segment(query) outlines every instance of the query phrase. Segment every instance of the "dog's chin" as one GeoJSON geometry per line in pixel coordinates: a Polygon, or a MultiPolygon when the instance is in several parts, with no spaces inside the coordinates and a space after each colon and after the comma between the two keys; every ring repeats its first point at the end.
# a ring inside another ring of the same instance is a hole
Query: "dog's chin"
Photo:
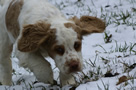
{"type": "Polygon", "coordinates": [[[75,69],[71,69],[70,67],[64,67],[59,69],[62,74],[75,74],[79,72],[82,72],[83,68],[82,66],[79,67],[75,69]]]}

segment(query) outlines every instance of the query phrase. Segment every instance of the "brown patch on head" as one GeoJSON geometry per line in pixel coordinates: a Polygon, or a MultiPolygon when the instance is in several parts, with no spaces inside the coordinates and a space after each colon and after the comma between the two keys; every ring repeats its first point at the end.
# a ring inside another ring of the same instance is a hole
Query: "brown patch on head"
{"type": "Polygon", "coordinates": [[[79,19],[76,17],[71,18],[70,20],[75,22],[75,24],[81,28],[81,35],[86,35],[92,33],[100,33],[104,31],[106,26],[105,27],[105,22],[104,22],[100,19],[95,17],[89,16],[83,16],[79,19]]]}
{"type": "Polygon", "coordinates": [[[77,32],[77,38],[81,40],[82,38],[81,34],[80,36],[81,30],[82,29],[78,26],[72,23],[64,23],[64,25],[66,28],[70,28],[74,29],[75,32],[77,32]]]}
{"type": "Polygon", "coordinates": [[[19,27],[18,18],[23,5],[23,1],[25,0],[17,0],[19,1],[12,0],[10,4],[9,5],[6,15],[5,20],[6,18],[6,25],[9,32],[11,32],[11,33],[15,39],[16,37],[17,39],[17,37],[19,34],[19,30],[20,28],[19,27]]]}
{"type": "Polygon", "coordinates": [[[48,42],[50,42],[51,38],[53,38],[53,36],[55,32],[55,31],[54,29],[50,29],[50,24],[48,24],[43,22],[39,22],[35,24],[32,24],[28,25],[23,28],[22,35],[18,42],[18,49],[23,52],[31,52],[37,50],[40,46],[40,45],[44,43],[48,45],[47,41],[48,42]]]}
{"type": "Polygon", "coordinates": [[[74,24],[72,23],[64,23],[64,26],[67,28],[72,28],[78,33],[80,33],[80,28],[74,24]],[[79,30],[78,31],[78,29],[79,29],[79,30]]]}

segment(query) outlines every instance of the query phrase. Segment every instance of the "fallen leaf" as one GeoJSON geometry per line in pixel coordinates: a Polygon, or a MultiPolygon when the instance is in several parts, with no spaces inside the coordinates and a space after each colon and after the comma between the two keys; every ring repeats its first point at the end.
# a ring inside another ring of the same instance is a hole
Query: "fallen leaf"
{"type": "Polygon", "coordinates": [[[118,83],[115,85],[118,85],[122,83],[127,81],[128,80],[127,76],[122,76],[121,78],[120,76],[118,83]]]}

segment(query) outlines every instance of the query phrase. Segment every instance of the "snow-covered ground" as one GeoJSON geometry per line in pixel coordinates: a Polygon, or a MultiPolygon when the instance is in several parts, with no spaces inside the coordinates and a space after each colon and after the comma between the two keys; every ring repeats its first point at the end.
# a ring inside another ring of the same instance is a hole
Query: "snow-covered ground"
{"type": "MultiPolygon", "coordinates": [[[[13,54],[12,58],[13,68],[13,86],[5,86],[1,85],[0,90],[51,90],[49,89],[56,90],[69,90],[71,87],[72,89],[70,90],[126,90],[136,90],[136,0],[48,0],[57,7],[64,13],[67,18],[74,16],[78,16],[79,17],[83,15],[97,16],[105,21],[107,26],[105,31],[104,33],[94,34],[89,35],[85,37],[84,37],[82,50],[84,61],[84,68],[82,73],[79,73],[75,75],[76,79],[79,84],[79,86],[72,88],[72,86],[65,86],[61,88],[57,85],[52,86],[47,84],[36,82],[36,78],[33,75],[29,70],[26,70],[18,66],[18,61],[13,54]]],[[[58,70],[55,66],[53,60],[52,63],[52,67],[54,70],[54,75],[55,81],[56,79],[59,84],[58,75],[58,70]]]]}

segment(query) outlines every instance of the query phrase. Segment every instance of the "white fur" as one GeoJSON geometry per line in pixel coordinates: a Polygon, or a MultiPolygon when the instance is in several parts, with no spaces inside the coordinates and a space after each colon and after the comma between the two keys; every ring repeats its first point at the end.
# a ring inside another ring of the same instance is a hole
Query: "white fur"
{"type": "Polygon", "coordinates": [[[71,28],[66,28],[63,24],[69,22],[74,23],[72,22],[67,20],[61,12],[55,7],[50,4],[45,0],[24,0],[24,3],[18,19],[20,28],[20,33],[17,39],[14,39],[12,35],[8,31],[5,24],[5,16],[8,6],[11,1],[11,0],[8,1],[10,2],[5,3],[4,0],[1,0],[2,3],[0,4],[4,5],[0,13],[0,53],[3,53],[1,54],[0,55],[0,82],[3,84],[7,85],[11,85],[11,63],[9,59],[10,56],[6,53],[9,53],[8,47],[13,43],[15,43],[16,49],[16,55],[19,60],[20,65],[24,67],[28,67],[34,73],[38,80],[47,83],[53,83],[53,75],[50,64],[45,60],[41,54],[42,53],[36,52],[28,53],[20,52],[17,48],[17,43],[22,34],[21,35],[22,31],[24,25],[34,24],[38,21],[42,21],[40,20],[47,22],[51,24],[51,28],[56,28],[56,40],[58,41],[57,44],[60,45],[64,45],[65,49],[68,53],[64,53],[64,56],[56,55],[54,59],[56,63],[56,64],[60,70],[60,80],[62,84],[62,85],[71,84],[75,84],[75,80],[74,80],[72,75],[71,74],[67,75],[68,69],[69,67],[65,65],[65,62],[72,60],[72,59],[79,60],[82,68],[82,57],[81,52],[77,52],[73,47],[75,42],[78,41],[77,37],[77,33],[71,28]],[[2,79],[5,78],[7,79],[2,79]]]}
{"type": "MultiPolygon", "coordinates": [[[[67,71],[68,67],[65,66],[66,59],[65,59],[66,57],[69,62],[72,58],[73,59],[78,60],[76,59],[82,60],[82,57],[81,52],[77,52],[74,48],[73,46],[74,46],[75,41],[78,41],[77,37],[77,33],[73,30],[72,31],[72,27],[71,29],[67,29],[64,27],[59,27],[58,25],[57,29],[57,33],[56,34],[57,38],[56,38],[58,42],[56,43],[59,45],[64,45],[65,49],[66,50],[64,51],[69,53],[64,53],[64,55],[63,56],[57,55],[56,56],[55,61],[57,65],[60,69],[61,72],[66,73],[67,73],[68,69],[67,71]]],[[[82,61],[80,61],[81,63],[82,65],[82,61]]]]}

